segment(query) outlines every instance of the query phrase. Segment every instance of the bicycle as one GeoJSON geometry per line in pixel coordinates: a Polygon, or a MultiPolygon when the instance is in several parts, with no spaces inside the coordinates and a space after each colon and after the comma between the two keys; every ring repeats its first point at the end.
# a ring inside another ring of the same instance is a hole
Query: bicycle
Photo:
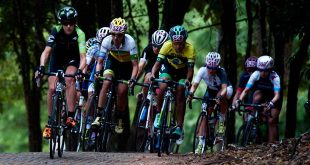
{"type": "Polygon", "coordinates": [[[179,85],[184,86],[186,85],[183,83],[176,82],[171,80],[157,79],[153,78],[151,81],[159,83],[165,83],[168,85],[164,93],[164,98],[162,106],[159,117],[158,128],[155,132],[157,139],[153,137],[154,144],[156,143],[158,144],[157,149],[158,156],[160,157],[162,152],[166,152],[167,156],[175,150],[174,154],[175,153],[177,153],[179,148],[179,144],[176,143],[176,139],[172,137],[172,134],[173,130],[176,126],[176,112],[174,109],[175,106],[172,104],[175,103],[174,89],[179,85]]]}
{"type": "MultiPolygon", "coordinates": [[[[88,97],[88,107],[86,111],[86,115],[84,117],[85,124],[83,125],[82,144],[82,150],[85,151],[91,151],[95,145],[95,137],[96,131],[92,129],[91,128],[90,124],[94,121],[97,115],[96,108],[98,107],[99,93],[99,82],[94,80],[94,93],[88,97]]],[[[93,81],[89,80],[85,80],[83,81],[93,82],[93,81]]]]}
{"type": "Polygon", "coordinates": [[[76,121],[76,125],[75,127],[71,129],[69,136],[69,150],[79,152],[81,145],[81,144],[83,141],[83,135],[84,131],[83,129],[85,125],[86,118],[85,117],[83,108],[84,102],[84,98],[81,86],[81,81],[77,79],[75,85],[77,93],[78,92],[80,92],[79,99],[77,102],[75,109],[75,111],[74,120],[76,121]]]}
{"type": "MultiPolygon", "coordinates": [[[[201,107],[201,111],[197,119],[196,126],[195,124],[195,129],[193,141],[193,153],[198,153],[198,154],[206,152],[209,147],[212,153],[215,145],[219,144],[218,148],[219,147],[222,152],[225,148],[226,142],[226,137],[225,132],[223,133],[219,133],[218,129],[219,117],[218,112],[220,112],[220,106],[217,100],[218,99],[213,98],[199,97],[193,96],[192,99],[201,100],[202,102],[201,107]],[[203,143],[200,149],[198,147],[200,140],[203,140],[203,143]]],[[[189,108],[192,109],[192,105],[190,101],[189,106],[189,108]]]]}
{"type": "MultiPolygon", "coordinates": [[[[247,116],[245,121],[244,122],[240,127],[238,131],[236,139],[239,146],[243,146],[244,147],[249,144],[258,144],[262,142],[262,133],[259,126],[266,123],[262,120],[262,116],[266,116],[268,115],[263,114],[264,107],[266,107],[266,105],[260,104],[249,104],[241,103],[238,109],[237,110],[240,116],[242,115],[241,112],[246,113],[247,116]],[[241,107],[245,107],[243,109],[239,108],[241,107]]],[[[237,109],[234,107],[232,107],[232,109],[237,109]]]]}
{"type": "Polygon", "coordinates": [[[104,77],[99,77],[98,80],[101,81],[108,81],[112,82],[108,91],[103,112],[101,117],[99,128],[95,130],[97,130],[95,138],[95,151],[98,152],[103,152],[107,151],[108,147],[108,143],[110,139],[114,129],[113,129],[116,125],[112,119],[112,112],[115,112],[114,108],[117,107],[116,102],[116,92],[115,87],[116,89],[116,84],[121,83],[126,84],[130,83],[126,80],[117,80],[113,78],[112,79],[104,77]]]}
{"type": "Polygon", "coordinates": [[[157,104],[155,99],[156,95],[154,90],[159,86],[156,86],[152,84],[154,83],[149,84],[137,83],[136,81],[135,85],[136,85],[149,88],[148,89],[147,97],[143,98],[143,99],[141,104],[139,110],[136,121],[136,126],[135,141],[136,151],[139,152],[144,152],[148,150],[149,149],[151,154],[152,153],[154,152],[154,139],[153,141],[154,135],[154,129],[153,124],[155,116],[154,114],[156,113],[157,109],[157,104]]]}
{"type": "MultiPolygon", "coordinates": [[[[65,133],[65,129],[67,129],[66,123],[67,113],[67,107],[65,93],[66,84],[65,81],[65,77],[76,77],[73,75],[64,73],[63,70],[57,70],[59,71],[55,72],[44,73],[44,75],[51,76],[56,76],[58,79],[56,83],[56,92],[53,94],[52,99],[52,113],[50,119],[49,119],[47,127],[51,128],[51,137],[49,140],[49,150],[50,158],[53,159],[55,155],[57,145],[58,157],[62,157],[65,144],[66,135],[65,133]]],[[[40,85],[40,79],[39,77],[36,81],[38,88],[40,85]]]]}

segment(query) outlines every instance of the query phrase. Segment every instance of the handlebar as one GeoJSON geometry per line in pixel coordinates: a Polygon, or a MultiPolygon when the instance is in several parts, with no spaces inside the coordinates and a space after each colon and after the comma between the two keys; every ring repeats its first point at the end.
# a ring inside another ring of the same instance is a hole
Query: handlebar
{"type": "MultiPolygon", "coordinates": [[[[75,74],[65,74],[63,70],[58,70],[57,72],[53,72],[43,73],[43,76],[55,76],[59,78],[71,77],[75,77],[75,74]]],[[[41,76],[38,76],[36,79],[36,83],[37,87],[40,87],[41,81],[41,76]]]]}

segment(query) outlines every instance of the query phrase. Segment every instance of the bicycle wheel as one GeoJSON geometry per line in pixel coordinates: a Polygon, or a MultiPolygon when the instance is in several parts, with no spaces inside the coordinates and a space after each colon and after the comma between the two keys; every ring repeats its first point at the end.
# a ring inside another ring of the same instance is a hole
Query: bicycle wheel
{"type": "Polygon", "coordinates": [[[147,115],[147,112],[144,112],[149,110],[149,104],[147,100],[145,100],[140,107],[141,107],[139,110],[136,122],[136,126],[135,139],[136,152],[144,152],[145,150],[146,143],[148,139],[148,131],[146,127],[146,123],[147,117],[145,114],[142,113],[146,113],[147,115]],[[142,116],[143,115],[145,116],[142,116]],[[143,118],[145,119],[142,119],[143,118]]]}
{"type": "Polygon", "coordinates": [[[83,110],[79,107],[78,107],[75,112],[75,116],[74,118],[77,124],[76,125],[73,130],[74,134],[73,143],[74,141],[73,145],[74,144],[73,146],[77,153],[78,152],[79,152],[82,141],[83,127],[84,129],[85,121],[83,115],[83,110]]]}
{"type": "MultiPolygon", "coordinates": [[[[201,127],[204,124],[207,128],[206,120],[207,122],[207,118],[205,114],[204,113],[200,113],[200,115],[198,117],[195,127],[193,142],[193,146],[192,150],[194,154],[196,149],[197,149],[199,142],[200,138],[206,139],[205,140],[206,143],[208,141],[207,134],[208,134],[205,128],[204,132],[202,132],[199,131],[201,127]]],[[[207,146],[205,143],[202,149],[201,148],[201,153],[202,153],[207,150],[207,146]]]]}
{"type": "Polygon", "coordinates": [[[246,123],[244,123],[239,129],[237,135],[237,143],[239,146],[243,146],[244,147],[248,144],[252,128],[252,124],[246,123]]]}
{"type": "Polygon", "coordinates": [[[82,134],[82,150],[85,151],[89,151],[93,150],[95,143],[94,139],[92,139],[92,135],[97,133],[91,129],[90,126],[89,124],[87,127],[87,123],[88,124],[92,123],[96,116],[94,112],[96,108],[97,104],[94,102],[96,102],[94,96],[92,96],[88,99],[90,99],[89,104],[87,111],[87,112],[84,118],[84,122],[82,134]],[[89,119],[92,119],[90,122],[89,119]]]}
{"type": "MultiPolygon", "coordinates": [[[[65,120],[62,116],[62,112],[64,107],[63,108],[64,103],[63,105],[63,101],[62,99],[58,99],[58,103],[57,118],[56,120],[58,124],[57,129],[57,134],[58,150],[58,157],[62,157],[64,148],[64,146],[66,138],[64,125],[65,125],[65,120]]],[[[65,109],[64,111],[66,111],[65,109]]]]}
{"type": "Polygon", "coordinates": [[[107,103],[104,111],[103,130],[103,135],[101,149],[104,152],[108,151],[108,146],[111,136],[112,130],[111,125],[112,127],[112,111],[115,103],[113,98],[111,97],[109,97],[106,103],[107,103]]]}
{"type": "Polygon", "coordinates": [[[162,152],[164,152],[166,151],[168,147],[167,142],[168,142],[167,140],[168,138],[166,133],[167,125],[167,100],[164,100],[164,102],[161,114],[160,121],[159,129],[159,133],[157,137],[159,138],[158,155],[160,157],[162,152]]]}
{"type": "Polygon", "coordinates": [[[58,108],[58,95],[54,95],[52,99],[52,114],[50,119],[49,122],[51,129],[51,137],[49,141],[49,148],[50,158],[52,159],[54,158],[57,144],[57,139],[58,133],[57,126],[57,117],[56,119],[58,108]]]}

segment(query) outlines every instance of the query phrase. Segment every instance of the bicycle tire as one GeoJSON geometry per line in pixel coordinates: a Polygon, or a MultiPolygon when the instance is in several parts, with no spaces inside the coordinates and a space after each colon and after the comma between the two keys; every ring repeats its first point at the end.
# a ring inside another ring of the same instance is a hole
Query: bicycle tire
{"type": "Polygon", "coordinates": [[[108,147],[109,142],[111,137],[112,130],[111,125],[112,127],[112,111],[114,107],[115,100],[113,94],[113,92],[110,98],[109,96],[107,99],[106,106],[104,110],[104,114],[103,127],[104,127],[102,143],[101,148],[102,151],[105,152],[109,150],[108,147]]]}
{"type": "Polygon", "coordinates": [[[49,154],[51,159],[53,159],[55,156],[56,149],[57,143],[57,138],[58,134],[57,127],[57,117],[56,119],[58,104],[58,95],[53,95],[52,100],[52,112],[51,117],[49,121],[50,126],[51,130],[51,138],[49,140],[49,154]]]}
{"type": "Polygon", "coordinates": [[[159,131],[160,129],[158,137],[159,139],[158,156],[161,157],[161,153],[166,151],[166,149],[168,146],[166,145],[167,141],[166,143],[167,135],[166,137],[167,120],[167,108],[168,104],[166,103],[169,101],[165,100],[164,101],[163,108],[162,108],[160,120],[159,131]]]}
{"type": "Polygon", "coordinates": [[[149,102],[148,104],[146,100],[144,100],[140,107],[137,117],[136,124],[135,141],[135,148],[136,152],[143,152],[145,151],[145,147],[148,139],[148,129],[147,131],[145,127],[145,123],[146,121],[141,124],[140,120],[143,110],[149,109],[149,102]]]}
{"type": "Polygon", "coordinates": [[[74,132],[74,145],[73,145],[75,149],[76,152],[79,152],[82,141],[83,130],[85,123],[85,121],[83,115],[83,110],[79,107],[78,107],[75,112],[75,120],[77,124],[75,127],[75,128],[77,132],[74,132]]]}
{"type": "MultiPolygon", "coordinates": [[[[195,152],[195,151],[199,143],[199,137],[198,135],[200,127],[203,123],[204,120],[207,121],[207,116],[205,114],[201,113],[200,113],[197,119],[197,121],[195,125],[194,135],[193,142],[193,146],[192,150],[194,154],[195,152]]],[[[206,126],[206,129],[204,133],[203,132],[204,136],[203,137],[205,140],[204,148],[202,149],[202,153],[207,150],[207,140],[208,142],[207,133],[208,135],[207,128],[208,130],[207,125],[207,123],[205,123],[206,126]]]]}
{"type": "MultiPolygon", "coordinates": [[[[58,99],[58,104],[57,115],[57,119],[58,127],[57,132],[58,138],[57,136],[58,148],[58,157],[62,157],[65,143],[66,136],[65,133],[65,128],[62,126],[66,124],[65,123],[64,118],[62,118],[62,114],[63,108],[67,108],[62,106],[64,102],[63,98],[60,99],[58,99]]],[[[65,109],[64,111],[66,111],[65,109]]]]}
{"type": "MultiPolygon", "coordinates": [[[[96,107],[96,102],[94,98],[94,95],[93,95],[88,99],[90,99],[89,104],[87,111],[87,112],[84,118],[85,124],[83,125],[82,138],[82,151],[91,151],[92,149],[92,145],[93,143],[91,137],[94,131],[91,128],[87,129],[87,122],[88,118],[90,118],[92,110],[93,111],[95,111],[96,107]]],[[[93,112],[92,116],[92,120],[94,120],[95,118],[95,112],[93,112]]],[[[91,122],[92,123],[94,121],[91,121],[91,122]]]]}
{"type": "Polygon", "coordinates": [[[250,135],[251,133],[252,128],[252,124],[246,123],[244,123],[239,129],[238,131],[237,138],[238,145],[242,146],[243,147],[244,147],[248,144],[250,135]]]}

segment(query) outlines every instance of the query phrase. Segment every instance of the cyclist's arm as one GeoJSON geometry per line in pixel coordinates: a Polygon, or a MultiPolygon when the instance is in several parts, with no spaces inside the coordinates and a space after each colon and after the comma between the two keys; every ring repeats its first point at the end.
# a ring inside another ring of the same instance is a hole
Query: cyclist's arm
{"type": "Polygon", "coordinates": [[[40,60],[40,66],[44,66],[46,63],[52,51],[52,47],[48,46],[47,45],[41,55],[40,60]]]}
{"type": "Polygon", "coordinates": [[[193,77],[194,71],[193,67],[188,67],[187,74],[187,79],[190,83],[192,81],[193,77]]]}
{"type": "Polygon", "coordinates": [[[139,79],[143,72],[143,70],[145,66],[147,61],[146,57],[147,55],[145,50],[144,50],[141,57],[139,61],[138,70],[137,79],[139,79]]]}
{"type": "Polygon", "coordinates": [[[239,97],[239,100],[243,100],[246,95],[247,95],[250,90],[250,88],[246,87],[242,92],[239,97]]]}
{"type": "Polygon", "coordinates": [[[138,71],[139,70],[138,65],[138,61],[136,60],[132,60],[132,64],[133,68],[132,70],[131,79],[136,80],[138,71]]]}
{"type": "Polygon", "coordinates": [[[138,71],[137,78],[138,80],[141,76],[143,72],[144,66],[145,68],[146,61],[140,59],[138,66],[138,71]]]}
{"type": "Polygon", "coordinates": [[[227,90],[227,84],[221,84],[221,89],[220,96],[223,96],[221,97],[226,98],[227,90]]]}
{"type": "Polygon", "coordinates": [[[83,70],[84,70],[84,69],[86,65],[86,57],[85,59],[86,54],[84,53],[80,53],[80,64],[78,69],[83,70]]]}
{"type": "Polygon", "coordinates": [[[280,96],[280,92],[276,91],[274,92],[274,96],[272,100],[270,101],[273,103],[275,103],[279,100],[280,96]]]}
{"type": "Polygon", "coordinates": [[[196,90],[198,87],[199,83],[194,82],[191,87],[189,92],[194,94],[196,90]]]}

